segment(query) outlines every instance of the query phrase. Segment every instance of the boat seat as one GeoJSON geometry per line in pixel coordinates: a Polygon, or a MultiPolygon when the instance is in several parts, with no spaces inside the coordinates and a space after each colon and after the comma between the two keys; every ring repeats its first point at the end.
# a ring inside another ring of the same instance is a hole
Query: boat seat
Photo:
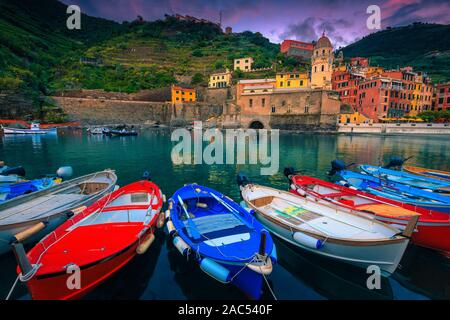
{"type": "Polygon", "coordinates": [[[231,229],[242,226],[245,226],[245,224],[233,214],[229,213],[224,214],[217,214],[205,216],[200,217],[191,219],[188,221],[184,221],[184,225],[186,226],[187,233],[189,237],[198,240],[193,234],[190,230],[190,225],[189,221],[191,221],[195,226],[197,232],[202,235],[216,233],[222,231],[231,229]]]}

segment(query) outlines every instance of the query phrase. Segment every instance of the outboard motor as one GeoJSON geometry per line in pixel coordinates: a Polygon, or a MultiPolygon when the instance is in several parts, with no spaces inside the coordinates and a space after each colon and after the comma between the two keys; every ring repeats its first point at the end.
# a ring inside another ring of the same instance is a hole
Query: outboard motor
{"type": "Polygon", "coordinates": [[[244,187],[251,182],[249,180],[247,177],[244,173],[239,173],[236,180],[239,187],[240,186],[244,187]]]}
{"type": "Polygon", "coordinates": [[[402,158],[397,156],[394,156],[389,159],[389,163],[386,165],[382,167],[386,169],[393,168],[398,168],[402,167],[404,163],[408,160],[412,158],[413,157],[410,157],[403,159],[402,158]]]}
{"type": "Polygon", "coordinates": [[[151,181],[151,176],[150,172],[146,170],[146,171],[143,172],[142,178],[146,180],[151,181]]]}
{"type": "Polygon", "coordinates": [[[56,175],[63,179],[67,179],[71,177],[73,174],[73,168],[70,166],[64,166],[62,167],[61,167],[56,171],[56,175]]]}
{"type": "Polygon", "coordinates": [[[334,175],[338,172],[346,169],[346,167],[345,162],[341,160],[336,159],[332,161],[331,162],[331,169],[328,173],[329,176],[333,176],[334,175]]]}
{"type": "Polygon", "coordinates": [[[298,171],[297,171],[292,167],[286,167],[283,172],[286,177],[290,180],[290,176],[294,175],[298,173],[298,171]]]}

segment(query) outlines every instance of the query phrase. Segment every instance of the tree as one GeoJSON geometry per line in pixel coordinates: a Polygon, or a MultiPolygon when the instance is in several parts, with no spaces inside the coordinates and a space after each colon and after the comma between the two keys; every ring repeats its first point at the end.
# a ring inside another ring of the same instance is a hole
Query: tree
{"type": "Polygon", "coordinates": [[[191,84],[196,85],[200,84],[204,82],[204,78],[202,74],[200,73],[196,73],[193,77],[191,81],[191,84]]]}

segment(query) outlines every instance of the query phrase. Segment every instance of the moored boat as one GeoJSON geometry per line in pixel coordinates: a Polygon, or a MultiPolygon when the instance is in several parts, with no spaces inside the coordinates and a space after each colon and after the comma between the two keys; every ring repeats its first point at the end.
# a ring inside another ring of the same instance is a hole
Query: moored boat
{"type": "Polygon", "coordinates": [[[416,228],[412,234],[412,242],[417,245],[429,248],[440,252],[447,256],[450,256],[450,215],[435,211],[428,210],[386,198],[381,197],[340,185],[335,184],[315,178],[301,175],[297,175],[293,169],[285,169],[285,173],[289,180],[289,188],[290,192],[303,197],[307,196],[335,204],[347,210],[373,215],[377,220],[388,223],[401,230],[405,229],[412,215],[416,214],[420,214],[416,228]]]}
{"type": "Polygon", "coordinates": [[[373,176],[373,177],[378,178],[386,179],[394,182],[399,183],[417,188],[426,189],[445,194],[446,193],[450,193],[450,181],[446,181],[433,178],[429,177],[421,176],[403,171],[398,171],[376,166],[366,165],[361,165],[360,168],[363,172],[373,176]]]}
{"type": "Polygon", "coordinates": [[[224,283],[232,283],[246,294],[250,299],[260,299],[264,276],[271,274],[273,264],[276,262],[276,250],[270,235],[264,228],[251,214],[227,197],[212,189],[194,184],[190,184],[176,191],[169,202],[167,229],[173,238],[173,244],[182,255],[190,259],[194,259],[202,271],[218,281],[224,283]]]}
{"type": "Polygon", "coordinates": [[[275,235],[297,247],[336,260],[364,268],[374,265],[378,266],[384,275],[388,276],[395,271],[409,242],[409,238],[418,219],[418,214],[413,218],[403,232],[393,227],[378,221],[368,215],[363,215],[344,209],[334,204],[305,197],[300,197],[289,192],[253,184],[247,184],[240,179],[242,197],[248,207],[254,210],[256,218],[275,235]]]}
{"type": "Polygon", "coordinates": [[[3,127],[3,130],[4,134],[56,134],[57,132],[57,128],[41,129],[39,123],[32,123],[30,127],[30,129],[24,128],[25,129],[19,128],[7,127],[3,127]]]}
{"type": "Polygon", "coordinates": [[[438,179],[450,182],[450,172],[446,171],[431,169],[419,167],[412,166],[408,166],[404,165],[402,168],[403,170],[408,172],[414,174],[418,175],[435,179],[438,179]]]}
{"type": "Polygon", "coordinates": [[[22,195],[29,194],[38,191],[47,189],[52,187],[62,182],[60,178],[46,178],[30,180],[31,181],[21,181],[9,184],[4,184],[0,185],[0,203],[13,199],[22,195]]]}
{"type": "Polygon", "coordinates": [[[109,136],[136,136],[138,135],[137,131],[133,130],[131,130],[123,129],[119,130],[112,129],[104,133],[109,136]]]}
{"type": "Polygon", "coordinates": [[[105,170],[65,181],[48,189],[24,195],[0,204],[0,254],[7,252],[11,249],[10,242],[14,235],[34,226],[39,226],[40,231],[27,239],[26,243],[36,242],[70,217],[74,209],[92,204],[92,203],[113,190],[118,178],[112,170],[105,170]]]}
{"type": "Polygon", "coordinates": [[[18,272],[22,272],[27,281],[27,286],[33,299],[58,300],[79,299],[103,282],[125,265],[138,254],[143,254],[151,245],[155,237],[154,232],[158,224],[161,228],[165,218],[160,213],[163,203],[163,196],[158,186],[150,181],[142,180],[128,185],[108,194],[90,206],[71,218],[42,240],[28,252],[26,258],[20,254],[20,244],[15,244],[15,252],[20,262],[18,272]],[[79,285],[69,286],[71,275],[79,270],[79,285]]]}

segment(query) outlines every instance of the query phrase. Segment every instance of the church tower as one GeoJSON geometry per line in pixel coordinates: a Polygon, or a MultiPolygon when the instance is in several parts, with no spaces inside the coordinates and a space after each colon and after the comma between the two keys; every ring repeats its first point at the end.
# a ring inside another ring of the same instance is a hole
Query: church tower
{"type": "Polygon", "coordinates": [[[326,37],[324,32],[321,38],[317,42],[314,47],[313,54],[311,58],[311,89],[320,88],[331,90],[332,88],[331,79],[332,81],[333,63],[333,47],[328,37],[326,37]]]}

